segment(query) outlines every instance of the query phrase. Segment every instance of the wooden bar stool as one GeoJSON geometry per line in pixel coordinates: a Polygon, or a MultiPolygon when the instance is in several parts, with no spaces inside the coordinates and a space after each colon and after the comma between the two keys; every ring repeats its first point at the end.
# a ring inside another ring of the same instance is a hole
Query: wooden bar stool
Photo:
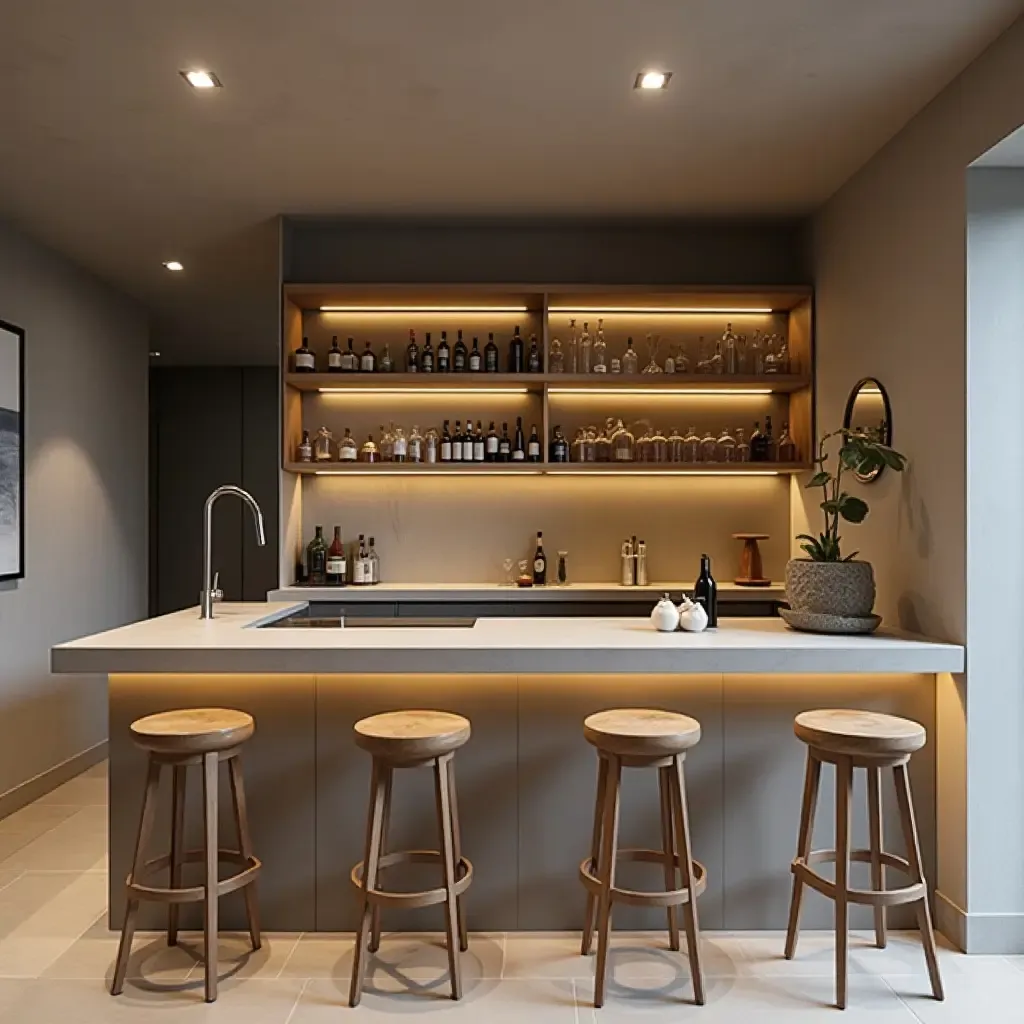
{"type": "Polygon", "coordinates": [[[785,951],[786,959],[792,959],[796,948],[803,888],[806,883],[835,902],[836,953],[836,1003],[843,1010],[847,1004],[848,903],[873,906],[876,943],[880,949],[886,946],[886,907],[916,902],[918,920],[934,998],[941,1001],[944,997],[937,957],[907,769],[911,754],[925,746],[926,729],[914,721],[879,713],[851,710],[812,710],[797,715],[794,726],[795,735],[809,746],[796,856],[791,867],[794,877],[785,951]],[[811,851],[811,843],[822,761],[836,765],[836,850],[811,851]],[[883,768],[892,768],[908,859],[883,851],[880,785],[883,768]],[[850,850],[850,804],[854,767],[867,771],[870,850],[850,850]],[[858,890],[849,887],[849,862],[871,864],[871,890],[858,890]],[[885,867],[908,874],[911,884],[900,889],[885,888],[885,867]],[[813,870],[812,864],[836,863],[834,883],[813,870]]]}
{"type": "Polygon", "coordinates": [[[365,859],[353,868],[350,877],[360,894],[361,918],[356,938],[350,993],[350,1006],[357,1007],[364,987],[367,953],[378,951],[380,940],[380,908],[390,906],[414,909],[444,902],[452,1000],[462,998],[459,953],[468,949],[468,939],[461,897],[472,883],[473,865],[462,855],[453,764],[454,752],[468,741],[471,733],[470,721],[458,715],[439,711],[411,710],[377,715],[355,723],[355,742],[373,756],[365,859]],[[385,852],[394,768],[432,767],[433,771],[441,850],[385,852]],[[414,892],[389,892],[378,887],[381,871],[402,863],[440,863],[442,867],[442,887],[414,892]]]}
{"type": "Polygon", "coordinates": [[[706,888],[706,869],[692,858],[683,764],[686,751],[698,743],[702,728],[696,720],[676,713],[655,710],[629,709],[604,711],[590,716],[584,722],[585,738],[597,748],[599,759],[596,803],[590,856],[582,862],[578,874],[588,892],[581,952],[589,956],[595,924],[598,932],[594,1006],[603,1005],[612,905],[617,902],[641,906],[666,907],[671,950],[680,951],[680,942],[675,907],[682,906],[696,1004],[703,1005],[705,1000],[696,899],[706,888]],[[662,850],[618,848],[621,768],[658,768],[661,812],[662,850]],[[615,869],[618,859],[663,865],[665,891],[639,892],[615,887],[615,869]]]}
{"type": "Polygon", "coordinates": [[[140,900],[168,903],[168,945],[177,945],[179,905],[183,903],[204,902],[205,1000],[212,1003],[217,997],[218,898],[243,887],[253,951],[261,946],[255,883],[262,865],[252,852],[240,759],[242,744],[252,736],[255,728],[252,716],[234,709],[204,708],[157,713],[135,721],[131,727],[133,741],[148,752],[148,770],[132,869],[126,880],[127,905],[111,991],[116,996],[123,990],[140,900]],[[183,850],[184,836],[186,767],[201,764],[203,771],[204,815],[204,849],[192,851],[183,850]],[[149,861],[145,856],[152,836],[161,771],[165,765],[172,768],[172,815],[170,853],[149,861]],[[239,846],[238,850],[219,849],[218,824],[218,766],[223,761],[228,767],[239,846]],[[201,861],[206,866],[203,885],[182,887],[182,864],[201,861]],[[144,884],[147,876],[169,867],[169,888],[144,884]],[[229,878],[218,880],[218,865],[225,860],[241,867],[229,878]]]}

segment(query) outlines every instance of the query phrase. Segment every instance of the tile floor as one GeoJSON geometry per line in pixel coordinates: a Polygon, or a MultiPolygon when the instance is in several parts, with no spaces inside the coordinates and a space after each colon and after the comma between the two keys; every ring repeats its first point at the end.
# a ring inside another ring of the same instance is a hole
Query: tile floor
{"type": "Polygon", "coordinates": [[[704,942],[708,1005],[693,1007],[685,957],[667,952],[661,935],[618,934],[615,940],[608,997],[601,1012],[591,1008],[593,960],[579,957],[577,935],[475,934],[463,962],[465,996],[460,1004],[448,1000],[445,952],[437,936],[389,935],[371,966],[369,985],[358,1011],[346,1009],[352,950],[350,935],[270,934],[260,952],[249,956],[240,936],[223,938],[220,1001],[203,1004],[199,936],[187,936],[184,946],[169,950],[158,935],[138,935],[124,994],[114,1000],[106,991],[118,940],[106,925],[106,771],[102,765],[0,822],[0,1024],[143,1024],[220,1021],[229,1024],[331,1024],[347,1019],[394,1021],[430,1017],[492,1024],[618,1024],[625,1021],[787,1024],[845,1020],[853,1024],[997,1024],[1024,1023],[1024,957],[966,957],[946,947],[940,953],[947,994],[944,1004],[930,999],[923,957],[913,935],[896,934],[884,952],[870,947],[866,934],[854,936],[851,954],[850,1007],[842,1017],[833,1007],[833,946],[830,934],[805,933],[796,962],[781,959],[782,936],[762,933],[708,933],[704,942]]]}

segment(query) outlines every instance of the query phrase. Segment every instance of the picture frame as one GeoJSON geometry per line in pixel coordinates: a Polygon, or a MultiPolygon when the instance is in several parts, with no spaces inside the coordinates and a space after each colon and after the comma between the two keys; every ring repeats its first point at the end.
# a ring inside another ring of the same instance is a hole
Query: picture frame
{"type": "Polygon", "coordinates": [[[0,318],[0,582],[23,579],[25,575],[25,361],[25,330],[0,318]]]}

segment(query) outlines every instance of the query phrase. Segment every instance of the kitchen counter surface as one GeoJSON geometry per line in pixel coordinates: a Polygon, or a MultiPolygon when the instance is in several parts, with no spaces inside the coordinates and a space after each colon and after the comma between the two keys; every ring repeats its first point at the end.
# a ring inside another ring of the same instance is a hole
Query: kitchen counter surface
{"type": "Polygon", "coordinates": [[[644,618],[479,618],[472,628],[362,627],[355,618],[339,629],[261,629],[256,627],[303,608],[306,602],[218,604],[214,619],[201,621],[196,608],[146,620],[52,648],[52,669],[59,673],[514,673],[684,673],[918,673],[959,672],[964,668],[964,648],[883,629],[873,635],[861,637],[824,636],[793,632],[779,618],[720,619],[720,629],[697,634],[656,632],[644,618]]]}

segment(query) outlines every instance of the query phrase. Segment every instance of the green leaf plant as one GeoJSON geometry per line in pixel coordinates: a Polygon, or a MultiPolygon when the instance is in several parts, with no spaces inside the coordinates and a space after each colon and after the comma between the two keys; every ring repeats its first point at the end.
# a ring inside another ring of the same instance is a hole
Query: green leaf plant
{"type": "Polygon", "coordinates": [[[820,438],[818,456],[814,461],[817,469],[806,485],[807,488],[821,488],[824,500],[820,504],[824,517],[825,530],[817,537],[807,534],[799,535],[797,539],[803,541],[801,548],[813,561],[828,562],[851,561],[857,556],[857,551],[844,557],[841,553],[839,530],[840,519],[855,524],[861,523],[870,511],[865,501],[842,490],[842,478],[845,471],[867,475],[884,466],[901,473],[908,463],[904,455],[874,439],[874,434],[846,429],[841,429],[824,435],[820,438]],[[828,442],[835,438],[841,438],[834,474],[826,465],[832,457],[828,452],[828,442]]]}

